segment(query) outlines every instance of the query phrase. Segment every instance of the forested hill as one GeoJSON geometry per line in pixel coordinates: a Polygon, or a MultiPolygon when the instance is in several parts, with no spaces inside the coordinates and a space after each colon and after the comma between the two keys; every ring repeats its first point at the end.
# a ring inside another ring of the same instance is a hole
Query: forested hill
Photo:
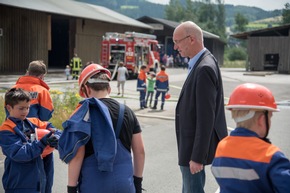
{"type": "MultiPolygon", "coordinates": [[[[78,1],[103,6],[130,17],[136,19],[143,16],[147,16],[166,19],[165,8],[166,5],[157,4],[149,2],[145,0],[76,0],[78,1]]],[[[242,13],[250,22],[267,18],[278,16],[280,16],[283,8],[282,6],[280,10],[266,11],[260,8],[255,7],[243,6],[236,6],[228,4],[225,4],[226,26],[232,26],[234,23],[234,18],[237,13],[242,13]]],[[[185,6],[186,0],[181,0],[181,4],[185,6]]],[[[198,3],[193,2],[197,7],[198,3]]]]}

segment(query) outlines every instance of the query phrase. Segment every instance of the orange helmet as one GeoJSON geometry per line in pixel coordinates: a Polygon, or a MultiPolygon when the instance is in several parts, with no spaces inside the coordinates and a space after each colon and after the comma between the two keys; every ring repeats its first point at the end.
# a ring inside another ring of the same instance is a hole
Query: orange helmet
{"type": "Polygon", "coordinates": [[[165,96],[165,99],[170,99],[171,96],[168,92],[165,96]]]}
{"type": "Polygon", "coordinates": [[[98,64],[91,64],[84,68],[80,75],[79,82],[79,92],[80,96],[85,98],[85,96],[82,90],[82,86],[86,84],[89,79],[93,76],[99,73],[100,72],[105,72],[107,75],[109,80],[111,78],[111,74],[109,70],[105,68],[98,64]]]}
{"type": "MultiPolygon", "coordinates": [[[[50,132],[49,130],[45,129],[35,129],[35,130],[37,134],[37,139],[39,140],[44,137],[44,136],[50,132]]],[[[51,146],[46,146],[44,150],[43,149],[42,157],[46,157],[46,156],[54,151],[54,148],[50,147],[51,146]]]]}
{"type": "Polygon", "coordinates": [[[247,83],[238,86],[235,88],[231,95],[227,106],[225,107],[229,110],[233,110],[234,109],[239,110],[248,109],[265,110],[277,112],[278,111],[276,103],[271,91],[267,88],[261,85],[256,84],[252,83],[247,83]]]}

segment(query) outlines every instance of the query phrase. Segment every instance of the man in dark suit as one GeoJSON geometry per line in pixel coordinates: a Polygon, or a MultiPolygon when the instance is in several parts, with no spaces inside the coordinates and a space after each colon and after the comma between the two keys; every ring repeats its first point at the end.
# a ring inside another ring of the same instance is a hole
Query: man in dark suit
{"type": "Polygon", "coordinates": [[[188,76],[182,88],[176,108],[176,132],[178,152],[179,163],[182,175],[183,184],[182,187],[182,193],[204,193],[205,177],[204,166],[212,163],[217,145],[220,140],[227,136],[227,128],[225,118],[223,88],[221,74],[216,60],[212,54],[203,46],[203,36],[201,28],[191,21],[186,21],[175,28],[173,35],[174,49],[179,51],[181,56],[190,58],[188,69],[188,76]]]}

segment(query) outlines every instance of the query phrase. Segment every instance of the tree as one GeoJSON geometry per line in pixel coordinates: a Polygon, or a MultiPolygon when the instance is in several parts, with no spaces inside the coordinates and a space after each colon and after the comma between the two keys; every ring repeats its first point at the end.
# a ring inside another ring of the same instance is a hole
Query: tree
{"type": "Polygon", "coordinates": [[[223,0],[216,0],[216,4],[211,3],[211,0],[201,0],[197,2],[192,2],[192,0],[186,0],[184,6],[182,6],[180,0],[170,0],[169,5],[166,6],[165,11],[166,15],[166,19],[178,22],[185,21],[189,20],[194,22],[198,25],[204,30],[218,35],[224,40],[226,40],[225,29],[225,13],[223,0]]]}
{"type": "Polygon", "coordinates": [[[283,24],[285,24],[290,23],[290,3],[286,3],[285,6],[286,7],[282,10],[283,24]]]}
{"type": "Polygon", "coordinates": [[[197,20],[196,11],[194,8],[193,4],[191,0],[186,0],[186,5],[184,17],[183,19],[186,20],[196,21],[197,20]]]}
{"type": "Polygon", "coordinates": [[[179,22],[183,20],[184,16],[184,10],[181,4],[180,5],[180,0],[170,0],[169,5],[166,6],[165,10],[166,18],[169,20],[175,21],[179,22]]]}
{"type": "Polygon", "coordinates": [[[246,31],[246,25],[248,24],[248,20],[243,14],[239,13],[238,12],[235,16],[235,31],[239,32],[243,32],[246,31]]]}
{"type": "Polygon", "coordinates": [[[224,1],[222,0],[216,0],[217,4],[217,21],[216,25],[220,26],[218,28],[218,33],[221,37],[221,39],[226,40],[226,35],[225,18],[225,12],[224,1]]]}

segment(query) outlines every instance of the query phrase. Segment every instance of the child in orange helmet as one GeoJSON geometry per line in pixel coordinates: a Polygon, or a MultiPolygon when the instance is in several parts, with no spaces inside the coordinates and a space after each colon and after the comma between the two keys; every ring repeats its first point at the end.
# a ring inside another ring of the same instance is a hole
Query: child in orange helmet
{"type": "Polygon", "coordinates": [[[59,141],[59,150],[60,158],[66,163],[68,163],[68,180],[67,193],[73,193],[81,192],[90,193],[109,193],[114,192],[141,193],[142,189],[142,180],[145,158],[145,152],[139,123],[133,111],[128,107],[109,97],[111,91],[110,82],[111,76],[110,71],[97,64],[90,64],[81,72],[79,80],[79,93],[81,97],[85,98],[79,105],[68,121],[63,122],[64,131],[59,141]]]}
{"type": "Polygon", "coordinates": [[[229,102],[226,108],[231,111],[232,117],[236,123],[236,128],[230,134],[230,135],[219,142],[211,169],[220,187],[220,193],[239,192],[259,192],[263,193],[286,192],[290,192],[290,162],[280,150],[276,146],[271,144],[270,140],[267,138],[271,123],[272,113],[278,111],[276,103],[271,91],[262,85],[248,83],[237,86],[230,97],[229,102]]]}

